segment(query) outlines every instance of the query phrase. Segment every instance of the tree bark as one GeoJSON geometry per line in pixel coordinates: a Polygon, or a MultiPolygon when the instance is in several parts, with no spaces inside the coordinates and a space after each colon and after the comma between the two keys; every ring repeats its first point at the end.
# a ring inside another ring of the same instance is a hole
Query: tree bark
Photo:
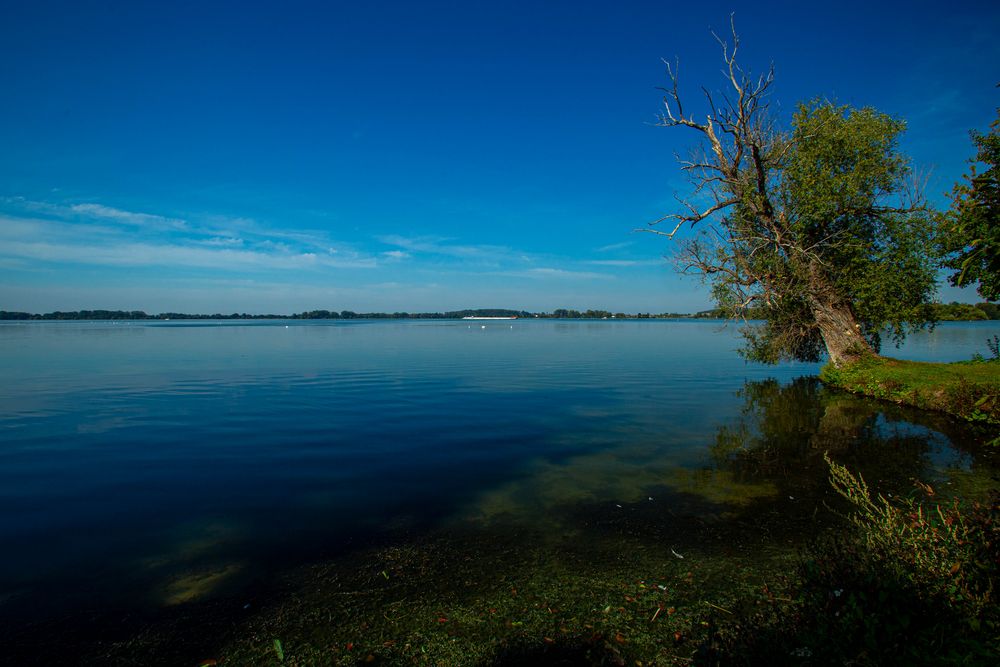
{"type": "Polygon", "coordinates": [[[838,367],[856,360],[863,356],[875,353],[862,334],[860,326],[848,304],[832,302],[820,299],[813,299],[813,311],[816,323],[819,328],[831,362],[838,367]]]}
{"type": "Polygon", "coordinates": [[[831,362],[837,368],[867,355],[873,355],[874,351],[863,335],[849,302],[844,300],[828,278],[818,261],[811,261],[808,266],[810,300],[815,321],[823,339],[831,362]]]}

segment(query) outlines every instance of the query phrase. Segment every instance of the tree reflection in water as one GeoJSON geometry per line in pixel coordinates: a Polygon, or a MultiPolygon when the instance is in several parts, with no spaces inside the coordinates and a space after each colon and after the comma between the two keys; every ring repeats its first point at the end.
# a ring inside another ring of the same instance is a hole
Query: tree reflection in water
{"type": "Polygon", "coordinates": [[[773,379],[746,383],[739,393],[745,402],[736,422],[719,428],[710,449],[711,460],[719,469],[731,472],[736,480],[748,484],[768,481],[789,492],[796,491],[800,495],[826,494],[829,488],[823,453],[828,452],[833,459],[860,473],[875,486],[891,492],[905,492],[915,479],[941,480],[943,475],[960,477],[971,470],[982,437],[971,427],[940,415],[918,411],[858,397],[825,387],[814,377],[802,377],[784,385],[773,379]]]}

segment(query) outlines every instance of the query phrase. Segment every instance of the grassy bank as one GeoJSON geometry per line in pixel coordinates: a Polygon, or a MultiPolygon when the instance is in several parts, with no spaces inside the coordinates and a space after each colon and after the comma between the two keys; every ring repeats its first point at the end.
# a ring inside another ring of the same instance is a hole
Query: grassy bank
{"type": "Polygon", "coordinates": [[[822,369],[820,377],[825,384],[857,394],[923,409],[944,412],[972,422],[1000,424],[1000,363],[996,360],[980,360],[950,363],[932,363],[901,360],[872,356],[838,369],[829,364],[822,369]]]}

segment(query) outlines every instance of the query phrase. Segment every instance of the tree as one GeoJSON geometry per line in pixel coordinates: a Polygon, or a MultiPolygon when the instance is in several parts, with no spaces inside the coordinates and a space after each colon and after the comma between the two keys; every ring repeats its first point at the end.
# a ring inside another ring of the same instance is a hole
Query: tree
{"type": "Polygon", "coordinates": [[[835,365],[878,351],[886,328],[898,343],[908,331],[925,325],[926,309],[916,308],[934,296],[935,280],[931,222],[906,158],[898,150],[898,140],[905,123],[871,109],[854,109],[817,101],[798,106],[788,130],[780,130],[769,112],[768,93],[774,79],[773,66],[765,75],[754,78],[737,64],[738,39],[734,27],[732,48],[719,37],[728,91],[719,97],[704,89],[708,108],[703,120],[687,112],[678,89],[677,67],[666,64],[671,87],[666,88],[660,126],[689,128],[701,136],[701,143],[690,158],[679,162],[694,186],[680,213],[670,213],[650,225],[674,220],[673,230],[646,229],[673,238],[686,224],[695,228],[695,237],[681,243],[676,258],[681,270],[702,275],[711,285],[714,298],[728,316],[745,318],[750,310],[767,323],[744,328],[746,357],[774,364],[783,359],[818,360],[824,349],[835,365]]]}
{"type": "Polygon", "coordinates": [[[943,237],[949,254],[944,266],[956,270],[949,280],[953,285],[962,286],[978,283],[977,292],[988,301],[1000,301],[1000,166],[1000,109],[997,109],[997,119],[991,124],[991,130],[987,135],[974,131],[970,133],[977,150],[976,158],[970,161],[970,169],[963,182],[954,187],[952,208],[945,217],[943,237]],[[980,174],[976,167],[976,162],[986,165],[980,174]]]}

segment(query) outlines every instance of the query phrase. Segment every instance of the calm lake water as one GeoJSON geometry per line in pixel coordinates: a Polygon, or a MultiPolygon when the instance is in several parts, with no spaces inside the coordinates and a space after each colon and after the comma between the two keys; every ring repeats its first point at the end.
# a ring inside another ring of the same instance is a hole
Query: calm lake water
{"type": "MultiPolygon", "coordinates": [[[[224,595],[287,567],[337,556],[389,534],[414,534],[448,525],[556,524],[570,507],[629,504],[683,490],[725,503],[768,490],[742,483],[746,470],[727,468],[728,453],[769,432],[767,409],[811,415],[822,393],[813,382],[798,383],[795,396],[781,394],[796,378],[816,375],[819,366],[799,363],[770,367],[744,363],[736,354],[737,332],[714,321],[520,321],[508,322],[421,321],[105,322],[5,323],[0,329],[0,614],[74,617],[83,610],[169,607],[224,595]],[[775,409],[771,395],[788,406],[775,409]]],[[[896,414],[866,401],[866,437],[887,442],[903,434],[922,443],[907,454],[922,476],[958,479],[977,465],[972,435],[959,425],[896,414]]],[[[948,362],[988,353],[985,342],[1000,322],[944,324],[887,355],[948,362]]],[[[805,443],[817,429],[792,418],[778,437],[805,443]]]]}

